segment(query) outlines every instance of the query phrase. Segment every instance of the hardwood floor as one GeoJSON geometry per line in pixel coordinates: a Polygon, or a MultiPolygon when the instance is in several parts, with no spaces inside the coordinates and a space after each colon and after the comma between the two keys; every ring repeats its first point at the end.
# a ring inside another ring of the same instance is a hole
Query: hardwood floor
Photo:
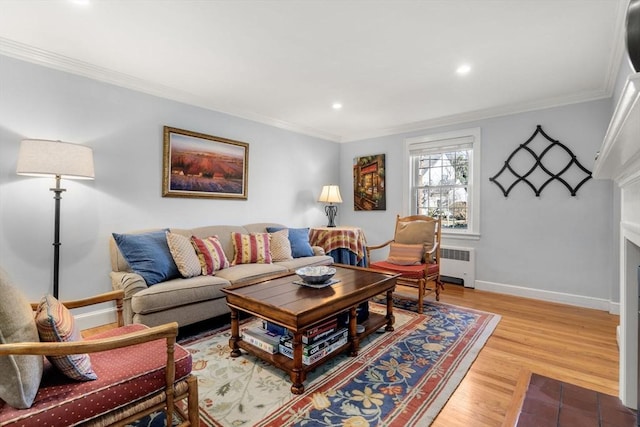
{"type": "Polygon", "coordinates": [[[502,316],[500,323],[479,354],[474,364],[432,425],[436,427],[474,426],[501,426],[511,403],[521,370],[525,368],[545,376],[611,395],[618,396],[618,351],[616,339],[616,328],[619,323],[619,316],[600,311],[469,289],[453,285],[445,285],[445,291],[441,293],[440,301],[457,305],[495,313],[502,316]]]}
{"type": "MultiPolygon", "coordinates": [[[[441,302],[482,310],[501,315],[501,321],[461,383],[433,423],[433,427],[468,427],[501,426],[510,407],[519,377],[523,368],[546,376],[611,395],[618,396],[618,350],[616,340],[616,328],[619,323],[619,317],[606,312],[469,289],[447,283],[441,295],[441,302]]],[[[412,289],[398,289],[398,293],[416,296],[416,291],[412,289]]],[[[97,328],[82,333],[88,335],[101,329],[97,328]]]]}

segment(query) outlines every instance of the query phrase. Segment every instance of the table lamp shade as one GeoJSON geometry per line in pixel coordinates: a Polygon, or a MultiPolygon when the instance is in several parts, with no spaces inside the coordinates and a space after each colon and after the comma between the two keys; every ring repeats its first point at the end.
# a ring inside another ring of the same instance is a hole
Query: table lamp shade
{"type": "Polygon", "coordinates": [[[29,139],[21,141],[17,164],[16,173],[20,175],[41,176],[57,176],[70,179],[95,179],[92,148],[83,145],[47,140],[33,140],[29,139]]]}
{"type": "Polygon", "coordinates": [[[342,199],[340,194],[339,185],[324,185],[320,196],[318,200],[319,202],[330,203],[342,203],[342,199]]]}

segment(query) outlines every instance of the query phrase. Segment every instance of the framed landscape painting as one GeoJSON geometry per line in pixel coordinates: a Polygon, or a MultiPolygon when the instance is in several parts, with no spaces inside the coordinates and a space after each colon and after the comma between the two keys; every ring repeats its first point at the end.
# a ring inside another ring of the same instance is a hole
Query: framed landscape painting
{"type": "Polygon", "coordinates": [[[164,130],[163,179],[162,197],[226,198],[247,199],[248,161],[249,144],[224,138],[204,134],[165,126],[164,130]]]}

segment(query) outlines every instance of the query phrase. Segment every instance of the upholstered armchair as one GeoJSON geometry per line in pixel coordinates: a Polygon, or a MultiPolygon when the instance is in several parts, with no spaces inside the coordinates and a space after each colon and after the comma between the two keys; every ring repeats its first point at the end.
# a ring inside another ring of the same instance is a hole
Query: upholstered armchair
{"type": "Polygon", "coordinates": [[[398,284],[418,288],[418,312],[422,314],[424,296],[435,292],[435,298],[439,301],[440,291],[445,288],[440,278],[441,219],[420,215],[401,217],[397,215],[393,239],[381,244],[366,247],[367,259],[369,263],[368,267],[376,270],[390,272],[402,275],[396,279],[398,284]],[[371,251],[389,247],[388,257],[383,261],[371,262],[371,251]]]}
{"type": "Polygon", "coordinates": [[[30,304],[18,289],[10,284],[7,275],[0,269],[0,390],[0,426],[124,425],[155,412],[164,411],[169,427],[176,418],[181,426],[199,426],[197,380],[191,373],[191,355],[176,342],[178,327],[176,322],[150,328],[139,324],[123,326],[122,307],[123,291],[114,291],[87,299],[61,303],[49,295],[38,304],[30,304]],[[70,310],[88,305],[116,301],[118,326],[82,340],[70,310]]]}

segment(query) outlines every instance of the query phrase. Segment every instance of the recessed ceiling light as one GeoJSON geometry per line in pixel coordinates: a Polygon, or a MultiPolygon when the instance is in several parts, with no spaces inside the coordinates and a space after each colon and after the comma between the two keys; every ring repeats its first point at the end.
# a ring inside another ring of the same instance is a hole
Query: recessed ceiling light
{"type": "Polygon", "coordinates": [[[471,70],[471,66],[467,64],[462,64],[456,69],[456,73],[459,75],[463,75],[468,74],[471,70]]]}
{"type": "Polygon", "coordinates": [[[334,102],[332,105],[332,107],[334,110],[338,110],[342,108],[342,104],[338,102],[334,102]]]}

